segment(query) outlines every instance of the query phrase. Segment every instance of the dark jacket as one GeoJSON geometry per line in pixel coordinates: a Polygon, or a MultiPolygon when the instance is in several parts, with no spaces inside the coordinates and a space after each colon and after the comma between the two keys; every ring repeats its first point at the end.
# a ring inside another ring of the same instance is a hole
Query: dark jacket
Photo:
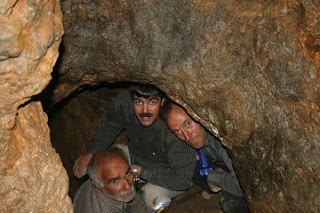
{"type": "Polygon", "coordinates": [[[223,173],[216,171],[211,171],[208,175],[208,180],[212,185],[217,186],[222,188],[222,191],[226,191],[230,193],[239,197],[240,197],[244,196],[237,177],[232,164],[232,161],[228,155],[226,151],[222,146],[220,142],[213,136],[211,134],[207,133],[207,137],[205,145],[202,149],[204,152],[214,160],[216,164],[220,164],[227,167],[229,171],[227,172],[223,172],[223,173]]]}
{"type": "Polygon", "coordinates": [[[195,150],[177,138],[168,128],[165,123],[160,117],[150,126],[146,127],[141,125],[134,112],[133,101],[128,91],[119,97],[102,122],[93,138],[93,142],[89,151],[93,153],[104,147],[109,147],[115,140],[120,131],[125,129],[129,140],[128,145],[130,155],[131,163],[142,166],[140,177],[153,184],[172,190],[185,190],[190,187],[192,175],[195,165],[195,150]]]}

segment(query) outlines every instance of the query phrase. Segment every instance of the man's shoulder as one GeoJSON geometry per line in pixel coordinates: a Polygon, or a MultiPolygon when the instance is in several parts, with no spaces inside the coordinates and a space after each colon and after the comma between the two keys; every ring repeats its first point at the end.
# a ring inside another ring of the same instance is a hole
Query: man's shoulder
{"type": "Polygon", "coordinates": [[[205,143],[207,147],[208,146],[216,150],[220,149],[222,146],[222,145],[219,139],[217,138],[209,132],[207,132],[207,138],[205,143]]]}
{"type": "Polygon", "coordinates": [[[151,127],[157,132],[165,137],[173,137],[173,135],[176,139],[176,137],[168,127],[162,118],[159,116],[156,120],[151,127]]]}
{"type": "Polygon", "coordinates": [[[218,138],[217,138],[212,134],[209,132],[207,132],[207,140],[209,143],[220,144],[221,143],[218,138]]]}
{"type": "Polygon", "coordinates": [[[132,99],[130,94],[128,90],[124,90],[119,93],[114,103],[114,107],[117,109],[118,109],[124,113],[133,112],[133,108],[132,99]]]}
{"type": "Polygon", "coordinates": [[[90,180],[88,180],[82,184],[77,191],[75,196],[73,200],[73,204],[76,208],[80,208],[83,207],[84,203],[85,202],[87,201],[87,197],[90,196],[91,196],[91,190],[92,184],[90,180]]]}
{"type": "Polygon", "coordinates": [[[89,178],[88,180],[87,180],[81,185],[77,191],[77,193],[75,194],[87,193],[89,189],[90,191],[92,184],[89,178]]]}

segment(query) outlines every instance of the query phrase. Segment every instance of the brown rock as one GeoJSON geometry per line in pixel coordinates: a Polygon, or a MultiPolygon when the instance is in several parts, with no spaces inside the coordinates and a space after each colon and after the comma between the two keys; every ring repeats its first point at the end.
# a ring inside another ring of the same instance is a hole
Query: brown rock
{"type": "Polygon", "coordinates": [[[152,83],[167,93],[171,98],[187,108],[190,113],[221,139],[224,144],[231,149],[234,165],[245,192],[252,212],[319,212],[320,194],[319,144],[319,126],[320,122],[319,105],[319,4],[312,1],[295,2],[267,1],[159,1],[91,2],[78,2],[76,5],[64,0],[63,7],[66,32],[63,43],[65,51],[58,72],[62,74],[54,97],[57,101],[82,85],[88,83],[123,81],[135,81],[152,83]]]}
{"type": "MultiPolygon", "coordinates": [[[[308,0],[299,2],[295,1],[134,1],[76,1],[64,0],[62,4],[66,32],[62,48],[63,53],[54,75],[52,103],[58,102],[82,86],[101,82],[134,81],[155,84],[187,109],[193,117],[201,122],[230,148],[235,168],[246,195],[251,212],[319,212],[320,200],[319,134],[320,118],[319,74],[320,70],[319,2],[308,0]]],[[[63,176],[62,167],[48,145],[28,144],[26,141],[43,141],[36,136],[42,135],[47,144],[48,132],[40,133],[47,126],[39,103],[25,103],[34,95],[40,93],[49,82],[52,67],[55,62],[62,33],[61,16],[58,2],[53,0],[32,4],[25,0],[5,1],[0,11],[0,69],[1,73],[0,88],[1,141],[0,166],[1,181],[5,181],[0,190],[5,196],[0,207],[17,211],[26,208],[36,208],[32,202],[41,197],[28,198],[36,193],[28,186],[36,186],[39,192],[48,191],[54,194],[52,203],[38,202],[46,204],[36,209],[46,211],[63,206],[70,212],[70,200],[65,197],[66,178],[56,179],[52,172],[51,166],[63,176]],[[45,165],[35,163],[37,158],[48,152],[51,161],[42,177],[39,169],[45,165]],[[29,110],[38,116],[28,118],[29,110]],[[51,185],[56,181],[62,181],[57,184],[51,185]]]]}
{"type": "Polygon", "coordinates": [[[20,0],[2,2],[0,12],[0,76],[0,148],[0,212],[72,212],[71,199],[67,196],[68,184],[68,178],[58,155],[52,147],[49,137],[49,129],[47,125],[47,117],[44,113],[40,102],[27,102],[33,96],[41,92],[51,80],[51,72],[58,56],[58,48],[63,34],[62,17],[59,1],[51,0],[44,1],[20,0]]]}

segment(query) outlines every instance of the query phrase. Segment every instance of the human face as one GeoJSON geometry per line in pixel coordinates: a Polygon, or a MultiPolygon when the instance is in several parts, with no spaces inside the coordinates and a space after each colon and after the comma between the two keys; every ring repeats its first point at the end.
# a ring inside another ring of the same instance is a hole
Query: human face
{"type": "Polygon", "coordinates": [[[158,118],[161,106],[163,102],[163,101],[160,96],[152,95],[148,98],[144,98],[133,95],[133,105],[136,117],[137,117],[140,122],[143,126],[148,126],[152,125],[157,118],[158,118]]]}
{"type": "Polygon", "coordinates": [[[101,187],[100,189],[104,195],[115,200],[124,202],[128,202],[132,200],[135,194],[133,175],[130,167],[127,160],[121,157],[117,157],[111,161],[108,165],[103,166],[100,172],[102,181],[103,181],[104,187],[101,187]]]}
{"type": "Polygon", "coordinates": [[[207,134],[204,128],[198,123],[191,119],[187,113],[180,107],[176,105],[173,104],[171,110],[168,115],[166,122],[169,128],[179,139],[185,142],[191,146],[196,149],[199,149],[203,147],[205,143],[207,134]]]}

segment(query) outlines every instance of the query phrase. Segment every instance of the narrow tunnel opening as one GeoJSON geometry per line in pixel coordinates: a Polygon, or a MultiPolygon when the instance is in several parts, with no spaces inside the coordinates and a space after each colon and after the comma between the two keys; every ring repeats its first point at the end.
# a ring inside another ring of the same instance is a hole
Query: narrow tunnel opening
{"type": "MultiPolygon", "coordinates": [[[[88,152],[92,137],[95,133],[101,121],[107,113],[109,109],[113,104],[118,95],[128,89],[130,82],[114,83],[107,83],[106,82],[93,86],[84,86],[72,93],[66,98],[59,102],[46,111],[49,119],[48,122],[52,144],[61,158],[63,164],[68,173],[70,186],[69,187],[69,196],[73,199],[79,187],[82,180],[77,179],[73,173],[73,165],[79,156],[88,152]]],[[[193,184],[188,193],[183,196],[176,198],[177,202],[170,208],[176,212],[184,212],[183,206],[185,202],[193,202],[198,209],[203,209],[210,208],[217,209],[218,213],[221,209],[219,203],[220,193],[213,194],[212,198],[207,195],[203,195],[203,190],[199,187],[193,184]]],[[[122,131],[117,138],[115,143],[122,143],[126,144],[128,141],[125,131],[122,131]]]]}
{"type": "MultiPolygon", "coordinates": [[[[73,92],[70,95],[54,105],[47,110],[48,118],[48,122],[52,144],[61,158],[62,162],[68,173],[70,186],[69,189],[69,195],[72,200],[79,186],[79,181],[73,174],[72,167],[79,156],[88,152],[89,147],[91,143],[91,139],[102,119],[105,115],[119,93],[120,93],[128,88],[128,82],[110,84],[105,82],[94,86],[84,86],[73,92]]],[[[117,140],[126,144],[126,136],[124,132],[118,136],[117,140]]]]}

